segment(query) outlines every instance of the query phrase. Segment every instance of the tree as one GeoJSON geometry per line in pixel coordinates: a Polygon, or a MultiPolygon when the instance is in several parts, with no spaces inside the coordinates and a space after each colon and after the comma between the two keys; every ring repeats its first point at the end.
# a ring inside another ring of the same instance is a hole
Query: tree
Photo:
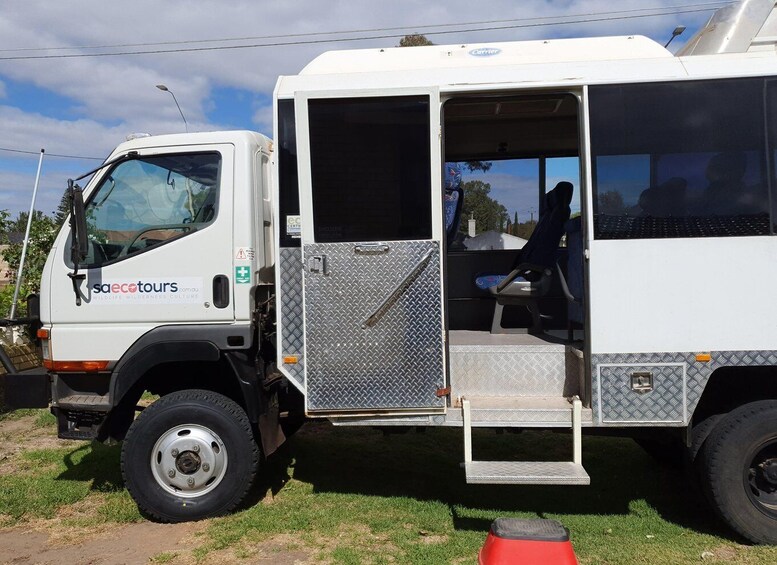
{"type": "Polygon", "coordinates": [[[473,172],[477,170],[484,172],[487,172],[491,168],[493,163],[489,161],[467,161],[465,164],[469,171],[473,172]]]}
{"type": "Polygon", "coordinates": [[[477,232],[482,233],[490,230],[501,231],[509,219],[508,211],[503,205],[489,196],[491,188],[490,184],[477,180],[472,180],[462,184],[464,195],[462,210],[462,220],[460,230],[466,234],[468,229],[467,220],[474,216],[477,232]]]}
{"type": "Polygon", "coordinates": [[[399,47],[406,47],[425,46],[434,45],[432,41],[431,41],[422,34],[412,34],[404,36],[399,43],[399,47]]]}
{"type": "MultiPolygon", "coordinates": [[[[54,219],[37,210],[33,215],[25,264],[17,311],[23,311],[24,300],[28,294],[39,292],[41,276],[47,256],[53,245],[59,227],[54,219]]],[[[20,212],[15,220],[9,220],[9,214],[3,210],[0,214],[0,245],[5,246],[0,253],[9,266],[9,273],[14,280],[19,266],[23,247],[23,239],[26,229],[28,212],[20,212]]],[[[15,284],[0,290],[0,315],[6,315],[10,310],[15,284]]]]}
{"type": "Polygon", "coordinates": [[[623,198],[620,192],[616,191],[608,191],[599,195],[599,213],[610,215],[619,215],[625,213],[625,206],[623,198]]]}
{"type": "Polygon", "coordinates": [[[66,189],[61,198],[57,208],[54,212],[54,220],[57,226],[61,227],[64,223],[66,219],[70,212],[70,199],[69,194],[66,189]]]}

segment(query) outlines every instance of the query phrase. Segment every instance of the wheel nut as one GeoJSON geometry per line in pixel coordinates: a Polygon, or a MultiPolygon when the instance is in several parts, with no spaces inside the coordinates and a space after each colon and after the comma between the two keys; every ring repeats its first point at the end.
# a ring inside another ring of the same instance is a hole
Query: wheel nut
{"type": "Polygon", "coordinates": [[[194,479],[191,477],[190,476],[187,480],[187,484],[191,487],[194,486],[194,479]]]}
{"type": "Polygon", "coordinates": [[[195,453],[200,451],[200,449],[199,445],[195,444],[192,448],[192,449],[195,453]]]}
{"type": "Polygon", "coordinates": [[[211,469],[210,468],[209,464],[205,463],[202,466],[203,471],[207,472],[211,469]]]}
{"type": "Polygon", "coordinates": [[[171,450],[171,453],[172,457],[177,457],[179,455],[179,451],[175,448],[171,450]]]}
{"type": "Polygon", "coordinates": [[[171,478],[173,478],[176,474],[175,470],[171,469],[169,470],[168,471],[168,476],[171,478]]]}

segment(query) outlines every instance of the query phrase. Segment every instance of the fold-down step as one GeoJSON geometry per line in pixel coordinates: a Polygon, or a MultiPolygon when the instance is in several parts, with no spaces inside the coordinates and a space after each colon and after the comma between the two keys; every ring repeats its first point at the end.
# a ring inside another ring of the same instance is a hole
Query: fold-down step
{"type": "Polygon", "coordinates": [[[473,461],[465,463],[466,482],[470,484],[521,484],[544,485],[590,485],[590,478],[582,465],[571,462],[498,461],[473,461]]]}
{"type": "Polygon", "coordinates": [[[582,464],[582,403],[578,397],[573,397],[570,409],[573,444],[572,461],[474,461],[472,455],[472,412],[470,399],[461,398],[462,415],[464,435],[464,463],[466,482],[472,484],[521,484],[544,485],[590,485],[590,479],[582,464]]]}

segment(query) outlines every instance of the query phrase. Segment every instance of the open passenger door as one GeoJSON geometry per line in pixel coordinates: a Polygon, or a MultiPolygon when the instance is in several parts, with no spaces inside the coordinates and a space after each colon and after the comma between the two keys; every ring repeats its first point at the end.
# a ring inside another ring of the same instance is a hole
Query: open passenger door
{"type": "Polygon", "coordinates": [[[445,400],[437,394],[445,385],[444,324],[441,271],[442,235],[439,93],[436,89],[406,89],[373,95],[361,91],[357,97],[331,93],[302,93],[296,99],[304,289],[306,400],[308,412],[387,413],[439,413],[445,410],[445,400]]]}

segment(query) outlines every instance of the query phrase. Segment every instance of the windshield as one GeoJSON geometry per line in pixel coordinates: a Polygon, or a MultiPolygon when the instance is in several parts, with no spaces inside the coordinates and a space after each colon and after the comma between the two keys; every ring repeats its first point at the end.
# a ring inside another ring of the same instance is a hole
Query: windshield
{"type": "Polygon", "coordinates": [[[131,256],[202,228],[216,219],[221,159],[219,153],[190,153],[186,154],[142,157],[120,163],[106,175],[92,195],[86,208],[86,214],[89,249],[86,266],[95,267],[131,256]]]}

